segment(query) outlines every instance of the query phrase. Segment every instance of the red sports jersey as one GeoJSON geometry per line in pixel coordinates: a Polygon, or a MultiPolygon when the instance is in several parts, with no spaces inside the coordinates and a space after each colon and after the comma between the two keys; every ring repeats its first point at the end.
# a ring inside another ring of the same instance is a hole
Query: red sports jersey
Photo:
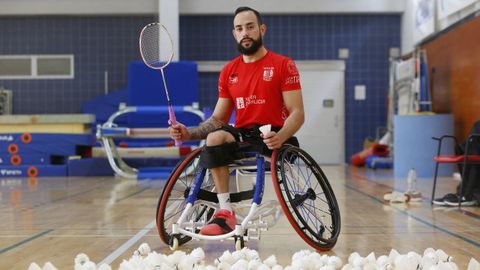
{"type": "Polygon", "coordinates": [[[252,63],[244,63],[241,55],[231,61],[223,68],[219,77],[219,97],[232,99],[235,105],[236,114],[235,127],[240,128],[245,127],[249,127],[255,124],[261,125],[270,124],[273,126],[282,127],[289,114],[283,102],[282,91],[301,90],[298,70],[293,60],[287,57],[268,51],[264,57],[252,63]]]}

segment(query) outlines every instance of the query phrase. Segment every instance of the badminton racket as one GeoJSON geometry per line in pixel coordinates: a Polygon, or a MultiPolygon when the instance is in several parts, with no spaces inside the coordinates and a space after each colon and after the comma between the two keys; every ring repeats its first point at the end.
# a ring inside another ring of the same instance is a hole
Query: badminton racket
{"type": "MultiPolygon", "coordinates": [[[[169,121],[171,125],[176,125],[176,118],[174,113],[167,86],[164,69],[169,65],[173,58],[173,42],[170,34],[164,25],[157,23],[150,23],[143,28],[140,34],[139,45],[141,56],[144,62],[148,67],[156,70],[160,70],[166,95],[169,113],[169,121]]],[[[175,140],[175,145],[179,146],[183,143],[179,140],[175,140]]]]}

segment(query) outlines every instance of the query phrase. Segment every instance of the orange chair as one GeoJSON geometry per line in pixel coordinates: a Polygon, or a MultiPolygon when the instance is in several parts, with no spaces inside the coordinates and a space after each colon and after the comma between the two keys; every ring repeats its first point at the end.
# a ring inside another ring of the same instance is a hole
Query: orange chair
{"type": "MultiPolygon", "coordinates": [[[[476,164],[480,164],[480,155],[473,154],[469,154],[473,143],[475,146],[475,140],[480,138],[480,134],[471,134],[467,139],[464,155],[441,155],[441,151],[443,139],[448,138],[452,138],[455,142],[457,146],[459,144],[455,136],[445,135],[439,138],[435,137],[431,138],[438,141],[437,155],[433,158],[436,163],[434,179],[431,201],[432,205],[435,195],[436,185],[439,165],[442,163],[448,163],[463,164],[462,176],[462,180],[460,185],[460,189],[459,196],[463,193],[463,186],[466,175],[466,171],[467,165],[476,164]]],[[[459,208],[461,205],[461,201],[459,197],[459,208]]]]}

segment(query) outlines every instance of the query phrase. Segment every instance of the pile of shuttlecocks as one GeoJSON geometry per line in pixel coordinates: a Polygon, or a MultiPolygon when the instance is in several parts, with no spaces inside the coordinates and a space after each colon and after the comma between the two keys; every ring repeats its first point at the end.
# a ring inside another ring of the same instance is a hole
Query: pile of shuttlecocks
{"type": "MultiPolygon", "coordinates": [[[[324,255],[308,250],[302,250],[293,254],[290,265],[282,266],[278,264],[276,256],[272,255],[264,260],[261,259],[257,251],[246,248],[235,252],[226,251],[210,265],[205,264],[205,254],[202,248],[196,248],[188,254],[183,251],[176,251],[169,255],[160,254],[151,250],[147,243],[142,243],[129,260],[123,260],[118,270],[334,270],[338,269],[345,270],[459,270],[458,266],[454,263],[453,258],[440,249],[427,248],[422,255],[412,252],[401,254],[393,248],[388,255],[383,255],[377,258],[373,252],[365,257],[360,256],[357,252],[351,253],[345,264],[339,257],[324,255]]],[[[74,270],[112,270],[111,266],[104,264],[98,266],[83,253],[76,256],[74,260],[74,270]]],[[[28,270],[58,270],[48,261],[42,268],[35,263],[31,263],[28,270]]],[[[480,264],[476,259],[472,258],[469,263],[467,270],[480,270],[480,264]]]]}

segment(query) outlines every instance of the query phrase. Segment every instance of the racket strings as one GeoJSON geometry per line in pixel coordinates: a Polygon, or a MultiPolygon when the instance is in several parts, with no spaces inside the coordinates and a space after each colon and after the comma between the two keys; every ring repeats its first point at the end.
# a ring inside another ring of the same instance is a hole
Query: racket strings
{"type": "Polygon", "coordinates": [[[172,42],[170,36],[166,30],[159,24],[150,24],[143,29],[140,40],[140,48],[142,57],[145,63],[152,68],[158,69],[166,67],[170,62],[173,56],[173,47],[171,44],[172,42]]]}

